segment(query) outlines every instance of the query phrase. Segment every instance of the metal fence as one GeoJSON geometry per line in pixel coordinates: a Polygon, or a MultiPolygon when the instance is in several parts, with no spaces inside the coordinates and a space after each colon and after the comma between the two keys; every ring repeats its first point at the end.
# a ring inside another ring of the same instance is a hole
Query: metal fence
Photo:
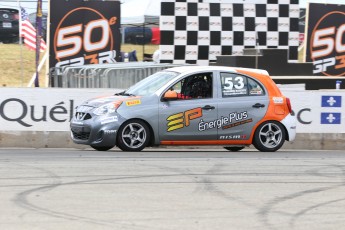
{"type": "Polygon", "coordinates": [[[152,74],[161,70],[173,67],[179,66],[181,65],[165,64],[157,64],[150,62],[130,62],[128,63],[98,64],[96,65],[72,66],[58,67],[51,68],[49,73],[50,83],[50,87],[71,88],[120,88],[124,89],[143,79],[152,74]]]}

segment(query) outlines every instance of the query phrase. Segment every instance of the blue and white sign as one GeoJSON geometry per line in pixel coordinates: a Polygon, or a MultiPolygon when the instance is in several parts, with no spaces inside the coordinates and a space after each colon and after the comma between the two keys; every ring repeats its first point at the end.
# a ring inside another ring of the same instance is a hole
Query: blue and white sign
{"type": "Polygon", "coordinates": [[[293,91],[288,88],[285,89],[282,87],[283,94],[290,98],[293,110],[297,119],[297,124],[296,129],[297,133],[345,133],[345,106],[343,102],[345,95],[345,90],[303,90],[293,91]]]}
{"type": "Polygon", "coordinates": [[[342,101],[342,97],[340,96],[322,96],[321,108],[322,107],[341,107],[342,101]]]}
{"type": "Polygon", "coordinates": [[[323,113],[325,112],[321,113],[321,124],[341,124],[341,113],[323,113]]]}

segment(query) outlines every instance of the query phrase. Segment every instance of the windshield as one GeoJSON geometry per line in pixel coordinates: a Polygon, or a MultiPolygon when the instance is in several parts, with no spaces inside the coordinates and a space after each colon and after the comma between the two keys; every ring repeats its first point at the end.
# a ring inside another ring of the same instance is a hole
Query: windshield
{"type": "Polygon", "coordinates": [[[158,72],[140,81],[134,85],[124,92],[124,94],[139,96],[144,96],[149,95],[154,93],[163,86],[179,74],[179,73],[174,72],[162,71],[163,72],[158,72]]]}

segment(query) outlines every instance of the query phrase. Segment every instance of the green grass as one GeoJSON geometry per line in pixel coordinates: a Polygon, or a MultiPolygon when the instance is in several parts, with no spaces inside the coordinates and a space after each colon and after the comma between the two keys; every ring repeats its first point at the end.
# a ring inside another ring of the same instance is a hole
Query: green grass
{"type": "MultiPolygon", "coordinates": [[[[17,44],[0,44],[0,87],[26,87],[30,81],[32,76],[35,72],[35,52],[28,49],[23,45],[22,47],[17,44]]],[[[143,56],[143,47],[145,53],[152,54],[160,46],[156,45],[145,45],[144,47],[141,45],[123,44],[121,47],[121,51],[126,52],[130,52],[136,50],[139,61],[141,61],[143,56]]],[[[40,79],[39,78],[40,87],[45,87],[47,83],[46,80],[46,66],[44,65],[41,72],[39,73],[40,79]]],[[[40,56],[43,57],[44,53],[41,53],[40,56]]]]}
{"type": "MultiPolygon", "coordinates": [[[[26,87],[35,71],[35,52],[28,49],[23,45],[22,47],[17,44],[0,44],[0,87],[26,87]]],[[[45,72],[41,70],[40,75],[40,81],[44,86],[45,82],[45,72]]],[[[44,55],[41,53],[41,57],[44,55]]]]}

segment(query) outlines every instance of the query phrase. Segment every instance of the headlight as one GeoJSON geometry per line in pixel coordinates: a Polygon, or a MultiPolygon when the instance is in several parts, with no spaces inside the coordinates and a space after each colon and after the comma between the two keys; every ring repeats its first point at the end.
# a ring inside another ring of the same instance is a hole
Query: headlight
{"type": "Polygon", "coordinates": [[[103,105],[99,107],[93,111],[94,114],[100,116],[100,115],[104,115],[116,112],[117,108],[122,104],[121,100],[120,102],[114,102],[103,105]]]}

